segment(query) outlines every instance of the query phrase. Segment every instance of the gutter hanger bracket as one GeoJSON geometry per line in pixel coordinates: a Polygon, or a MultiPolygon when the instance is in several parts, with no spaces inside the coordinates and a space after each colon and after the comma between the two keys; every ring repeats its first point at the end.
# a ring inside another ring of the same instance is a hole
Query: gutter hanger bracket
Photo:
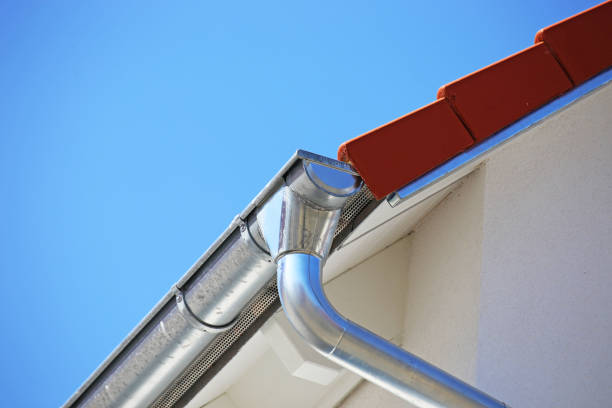
{"type": "Polygon", "coordinates": [[[238,319],[238,316],[228,323],[223,325],[214,325],[206,323],[197,317],[190,309],[185,300],[183,293],[179,288],[175,286],[174,289],[176,304],[178,310],[181,315],[193,328],[210,333],[222,333],[232,328],[238,319]]]}

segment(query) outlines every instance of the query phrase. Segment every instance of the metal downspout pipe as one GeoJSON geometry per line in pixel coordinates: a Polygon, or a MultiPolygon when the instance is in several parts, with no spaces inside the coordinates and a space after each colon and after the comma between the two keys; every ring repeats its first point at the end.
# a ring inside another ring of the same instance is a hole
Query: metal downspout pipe
{"type": "Polygon", "coordinates": [[[312,164],[305,164],[298,168],[294,168],[287,178],[287,183],[266,205],[258,214],[259,225],[278,266],[277,279],[280,299],[285,313],[296,331],[316,350],[329,359],[393,393],[417,407],[430,408],[452,407],[457,408],[502,408],[506,405],[397,346],[344,318],[329,304],[322,287],[321,270],[328,253],[340,211],[346,198],[356,191],[357,184],[350,174],[312,164]]]}

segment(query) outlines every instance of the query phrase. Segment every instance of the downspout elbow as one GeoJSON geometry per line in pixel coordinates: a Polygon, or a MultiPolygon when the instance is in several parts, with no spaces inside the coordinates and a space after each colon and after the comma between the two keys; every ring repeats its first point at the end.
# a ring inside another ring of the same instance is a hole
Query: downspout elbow
{"type": "Polygon", "coordinates": [[[358,374],[371,382],[384,388],[417,407],[428,408],[504,408],[506,405],[362,327],[347,320],[336,311],[326,298],[322,287],[321,276],[321,259],[308,253],[285,253],[278,262],[277,276],[280,299],[285,313],[289,321],[302,338],[316,350],[334,362],[358,374]]]}
{"type": "Polygon", "coordinates": [[[280,300],[284,311],[292,325],[301,336],[316,350],[324,355],[331,355],[341,340],[346,330],[348,322],[333,309],[322,292],[321,285],[316,282],[311,282],[311,278],[317,279],[319,259],[302,253],[294,253],[282,257],[278,262],[277,277],[280,300]]]}

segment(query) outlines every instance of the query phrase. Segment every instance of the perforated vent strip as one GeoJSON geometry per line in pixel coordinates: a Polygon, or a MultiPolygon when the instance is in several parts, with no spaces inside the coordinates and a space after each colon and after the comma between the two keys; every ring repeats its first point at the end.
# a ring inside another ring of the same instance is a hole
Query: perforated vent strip
{"type": "Polygon", "coordinates": [[[338,226],[334,234],[334,238],[343,233],[347,228],[352,226],[353,221],[367,205],[374,201],[374,197],[367,186],[363,186],[359,192],[347,200],[346,204],[342,210],[342,214],[340,214],[340,219],[338,222],[338,226]]]}
{"type": "Polygon", "coordinates": [[[365,184],[360,191],[348,200],[341,214],[338,226],[335,232],[331,250],[333,252],[355,228],[379,203],[365,184]]]}
{"type": "Polygon", "coordinates": [[[211,344],[185,371],[158,399],[151,407],[158,408],[173,407],[176,403],[210,368],[214,363],[220,359],[223,355],[252,324],[272,306],[276,309],[278,298],[278,290],[274,279],[260,294],[253,299],[248,306],[244,309],[235,325],[227,331],[219,335],[211,344]]]}
{"type": "MultiPolygon", "coordinates": [[[[279,305],[278,293],[275,278],[258,294],[241,313],[235,325],[229,330],[219,335],[190,365],[184,372],[157,400],[151,408],[168,408],[185,405],[185,394],[194,395],[195,393],[192,387],[200,389],[205,385],[207,381],[201,381],[209,370],[217,372],[230,359],[223,359],[224,355],[239,341],[242,345],[252,334],[251,325],[262,324],[261,319],[268,320],[270,309],[276,309],[279,305]],[[214,365],[215,370],[211,370],[214,365]]],[[[338,246],[342,241],[354,228],[377,204],[372,194],[365,185],[355,196],[348,200],[342,212],[334,237],[332,249],[338,246]]],[[[238,350],[233,350],[234,354],[238,350]]]]}

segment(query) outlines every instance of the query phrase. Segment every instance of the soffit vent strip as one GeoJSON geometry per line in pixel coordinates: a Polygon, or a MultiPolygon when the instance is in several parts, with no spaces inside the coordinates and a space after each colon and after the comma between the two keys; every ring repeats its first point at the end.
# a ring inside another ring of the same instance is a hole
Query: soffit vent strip
{"type": "Polygon", "coordinates": [[[261,291],[241,313],[234,326],[217,337],[210,346],[205,349],[188,367],[183,373],[158,399],[151,408],[168,408],[175,407],[187,393],[195,395],[195,392],[189,392],[193,386],[199,386],[197,391],[203,387],[200,380],[223,356],[240,338],[252,326],[256,324],[261,317],[265,317],[264,321],[280,307],[276,282],[273,280],[261,291]]]}

